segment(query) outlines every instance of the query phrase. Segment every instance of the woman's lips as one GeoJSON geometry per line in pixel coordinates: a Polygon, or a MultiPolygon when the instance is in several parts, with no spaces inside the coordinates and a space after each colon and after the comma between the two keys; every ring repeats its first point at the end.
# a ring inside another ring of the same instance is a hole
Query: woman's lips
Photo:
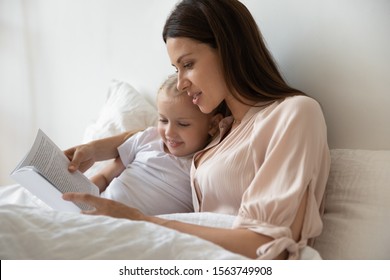
{"type": "Polygon", "coordinates": [[[199,96],[200,98],[201,93],[197,93],[192,96],[192,100],[193,104],[197,105],[199,101],[199,96]]]}

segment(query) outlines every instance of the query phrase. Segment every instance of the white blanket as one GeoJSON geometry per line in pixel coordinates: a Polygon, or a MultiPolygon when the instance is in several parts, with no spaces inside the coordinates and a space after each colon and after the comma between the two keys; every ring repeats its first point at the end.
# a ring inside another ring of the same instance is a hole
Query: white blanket
{"type": "MultiPolygon", "coordinates": [[[[23,188],[16,185],[0,187],[0,259],[6,260],[15,259],[117,259],[203,259],[247,259],[242,256],[226,250],[212,243],[194,236],[146,222],[139,222],[102,216],[89,216],[76,213],[58,212],[50,209],[23,188]]],[[[220,227],[230,227],[234,218],[233,216],[210,213],[187,213],[181,214],[164,215],[164,217],[198,224],[220,227]]],[[[319,259],[319,255],[314,250],[308,248],[303,251],[302,258],[307,259],[319,259]]]]}

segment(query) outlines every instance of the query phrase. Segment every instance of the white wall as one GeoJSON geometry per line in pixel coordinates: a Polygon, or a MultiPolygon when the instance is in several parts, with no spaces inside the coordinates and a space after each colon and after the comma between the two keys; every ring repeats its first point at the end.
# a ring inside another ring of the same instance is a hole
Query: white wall
{"type": "MultiPolygon", "coordinates": [[[[109,83],[112,78],[125,80],[153,99],[155,92],[163,78],[172,71],[161,36],[163,23],[176,1],[172,0],[0,0],[0,130],[2,134],[0,145],[0,185],[11,183],[8,174],[29,148],[35,135],[37,128],[41,128],[64,149],[81,142],[84,129],[97,115],[104,101],[109,83]]],[[[272,0],[247,0],[243,1],[253,13],[273,54],[286,78],[292,85],[305,91],[319,100],[323,106],[329,129],[329,143],[332,148],[390,149],[390,114],[388,108],[390,104],[389,90],[390,86],[390,0],[272,0]]]]}

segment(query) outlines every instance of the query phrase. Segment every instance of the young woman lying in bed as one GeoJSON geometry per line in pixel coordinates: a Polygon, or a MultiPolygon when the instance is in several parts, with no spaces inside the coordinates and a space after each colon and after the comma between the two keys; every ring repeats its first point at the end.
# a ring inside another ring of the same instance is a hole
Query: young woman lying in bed
{"type": "MultiPolygon", "coordinates": [[[[184,0],[177,5],[166,21],[163,32],[163,36],[171,62],[178,75],[177,89],[186,92],[203,113],[210,113],[224,101],[232,113],[219,123],[220,134],[206,148],[194,155],[191,170],[193,204],[195,211],[228,214],[237,216],[231,229],[223,229],[180,222],[147,215],[138,210],[115,201],[83,194],[69,193],[64,195],[65,200],[84,202],[94,206],[96,210],[86,213],[147,221],[201,237],[229,250],[251,258],[266,259],[282,258],[297,259],[300,251],[307,243],[309,239],[319,235],[322,229],[320,206],[322,202],[330,165],[330,156],[327,143],[326,126],[321,108],[317,102],[300,91],[290,87],[283,79],[266,47],[255,21],[245,6],[237,0],[184,0]]],[[[118,156],[117,147],[125,141],[122,135],[70,149],[66,153],[71,160],[70,170],[84,170],[96,161],[118,156]]]]}

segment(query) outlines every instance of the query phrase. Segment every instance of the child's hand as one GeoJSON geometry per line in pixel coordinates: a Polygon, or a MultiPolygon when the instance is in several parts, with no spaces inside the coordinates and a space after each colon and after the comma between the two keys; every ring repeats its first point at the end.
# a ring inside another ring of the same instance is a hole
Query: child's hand
{"type": "Polygon", "coordinates": [[[81,145],[73,147],[64,151],[64,153],[70,161],[68,168],[69,172],[73,172],[77,170],[84,172],[90,168],[95,162],[96,161],[94,157],[94,150],[90,144],[83,144],[85,145],[81,145]]]}

